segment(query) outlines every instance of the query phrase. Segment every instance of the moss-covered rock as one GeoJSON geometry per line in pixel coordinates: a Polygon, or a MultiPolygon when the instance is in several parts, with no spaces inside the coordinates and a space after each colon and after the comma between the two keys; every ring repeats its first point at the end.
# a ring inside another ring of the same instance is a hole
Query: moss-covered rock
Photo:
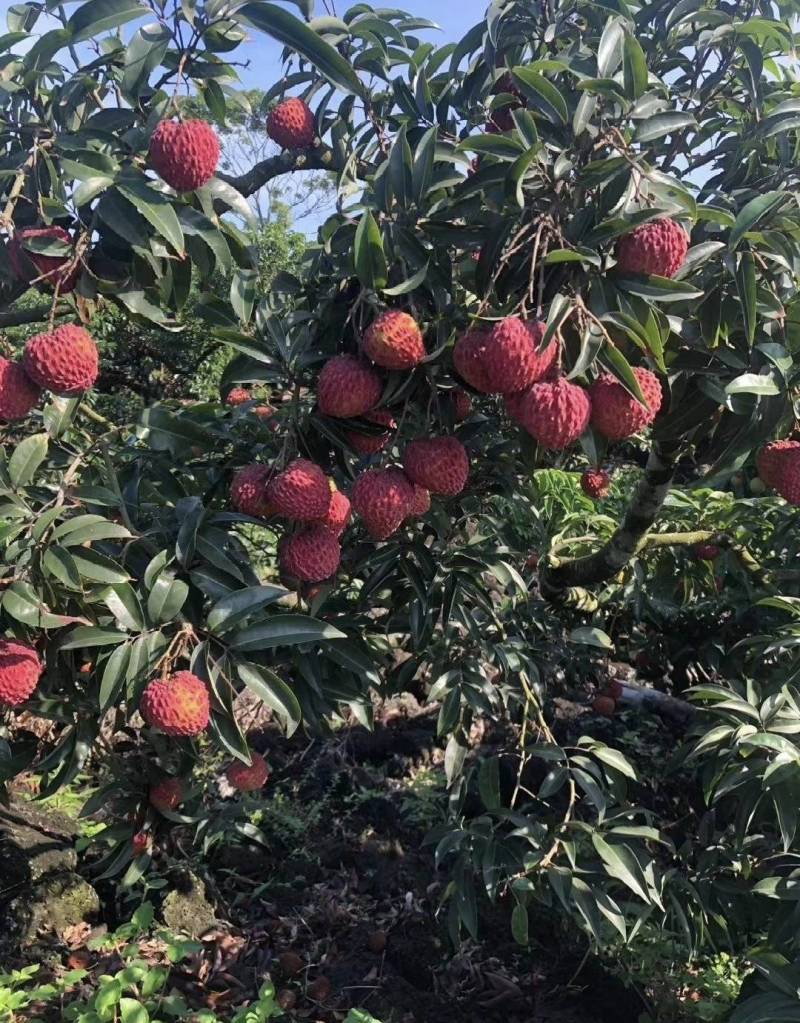
{"type": "Polygon", "coordinates": [[[175,933],[197,937],[216,924],[216,917],[213,907],[208,900],[203,882],[194,874],[187,872],[172,877],[174,888],[165,898],[162,905],[162,917],[167,927],[175,933]]]}

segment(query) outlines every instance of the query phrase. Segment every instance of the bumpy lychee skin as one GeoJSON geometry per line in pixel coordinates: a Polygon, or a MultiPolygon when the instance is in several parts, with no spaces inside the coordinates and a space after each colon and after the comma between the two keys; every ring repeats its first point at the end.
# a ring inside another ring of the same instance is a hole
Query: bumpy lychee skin
{"type": "Polygon", "coordinates": [[[452,392],[453,413],[455,421],[461,422],[468,418],[472,410],[472,398],[463,390],[459,388],[452,392]]]}
{"type": "Polygon", "coordinates": [[[581,475],[580,482],[581,488],[585,494],[593,499],[601,499],[606,497],[610,490],[610,476],[606,471],[599,469],[588,469],[581,475]]]}
{"type": "Polygon", "coordinates": [[[252,394],[247,388],[235,387],[229,391],[225,399],[225,404],[232,407],[240,406],[252,400],[252,394]]]}
{"type": "Polygon", "coordinates": [[[383,388],[382,381],[376,372],[366,364],[353,356],[341,355],[327,361],[320,372],[317,385],[317,402],[321,413],[338,418],[349,418],[361,416],[372,409],[379,402],[383,388]]]}
{"type": "Polygon", "coordinates": [[[327,477],[319,466],[307,459],[297,458],[287,468],[272,479],[267,487],[267,498],[278,514],[297,521],[309,521],[322,519],[328,512],[331,501],[331,493],[327,477]]]}
{"type": "Polygon", "coordinates": [[[576,441],[587,427],[591,411],[591,402],[585,390],[562,377],[552,381],[538,381],[521,393],[506,397],[505,403],[508,414],[538,441],[543,447],[555,450],[562,450],[576,441]]]}
{"type": "Polygon", "coordinates": [[[694,553],[697,559],[713,561],[720,555],[721,551],[719,546],[712,544],[698,544],[694,549],[694,553]]]}
{"type": "Polygon", "coordinates": [[[253,464],[239,469],[235,474],[231,482],[230,497],[232,505],[243,514],[265,518],[274,513],[274,509],[267,498],[267,487],[270,477],[270,469],[265,465],[253,464]]]}
{"type": "Polygon", "coordinates": [[[319,520],[319,524],[327,529],[337,538],[341,536],[349,523],[351,516],[351,504],[349,498],[336,488],[332,492],[328,510],[325,516],[319,520]]]}
{"type": "Polygon", "coordinates": [[[384,540],[394,533],[403,522],[414,499],[414,487],[403,471],[394,468],[368,470],[357,477],[351,494],[353,509],[363,520],[367,530],[375,540],[384,540]]]}
{"type": "Polygon", "coordinates": [[[407,313],[396,310],[388,310],[377,317],[364,334],[363,349],[366,355],[379,366],[392,370],[401,370],[413,368],[425,358],[426,353],[422,334],[416,321],[407,313]]]}
{"type": "Polygon", "coordinates": [[[21,365],[0,357],[0,421],[10,422],[26,417],[35,406],[40,398],[41,390],[35,383],[28,378],[21,365]]]}
{"type": "Polygon", "coordinates": [[[408,509],[407,518],[417,518],[426,514],[429,510],[431,506],[431,496],[428,490],[416,484],[412,484],[413,488],[413,497],[408,509]]]}
{"type": "Polygon", "coordinates": [[[22,368],[30,379],[38,386],[61,396],[78,396],[91,388],[96,381],[99,370],[99,357],[97,347],[91,335],[82,327],[72,324],[64,324],[57,327],[51,332],[41,333],[30,338],[26,345],[22,361],[22,368]]]}
{"type": "Polygon", "coordinates": [[[316,131],[313,113],[305,101],[293,96],[281,102],[270,112],[267,122],[267,135],[284,149],[306,149],[314,143],[316,131]]]}
{"type": "Polygon", "coordinates": [[[239,761],[233,762],[226,771],[227,780],[233,787],[242,792],[260,790],[268,779],[270,774],[269,766],[260,754],[252,753],[250,766],[239,761]]]}
{"type": "Polygon", "coordinates": [[[413,483],[426,489],[432,493],[444,496],[455,496],[463,490],[469,474],[469,459],[463,444],[455,437],[420,438],[409,443],[404,452],[403,462],[406,474],[413,483]]]}
{"type": "Polygon", "coordinates": [[[152,680],[145,689],[140,702],[140,711],[147,724],[169,736],[188,737],[199,735],[209,724],[210,706],[208,689],[203,681],[189,671],[179,671],[171,676],[152,680]]]}
{"type": "Polygon", "coordinates": [[[506,317],[495,325],[488,340],[483,358],[485,371],[492,393],[505,394],[519,392],[545,375],[552,366],[556,353],[556,344],[552,343],[539,355],[538,348],[544,334],[544,324],[534,320],[524,321],[517,317],[506,317]]]}
{"type": "Polygon", "coordinates": [[[150,787],[148,798],[151,805],[160,811],[174,811],[184,799],[184,789],[183,784],[179,778],[171,777],[165,777],[150,787]]]}
{"type": "Polygon", "coordinates": [[[800,505],[800,450],[788,450],[784,454],[780,462],[775,480],[773,485],[775,490],[790,504],[795,506],[800,505]]]}
{"type": "Polygon", "coordinates": [[[800,450],[800,440],[783,439],[769,443],[757,454],[756,462],[759,477],[766,485],[774,488],[780,475],[780,468],[788,452],[800,450]]]}
{"type": "Polygon", "coordinates": [[[382,450],[390,440],[397,425],[392,413],[385,409],[377,409],[371,412],[365,413],[362,418],[371,423],[388,427],[387,431],[376,434],[360,433],[354,430],[345,432],[345,436],[350,446],[359,454],[363,456],[374,454],[382,450]]]}
{"type": "Polygon", "coordinates": [[[648,369],[637,367],[633,371],[646,402],[647,408],[629,394],[612,374],[603,374],[591,385],[590,392],[592,404],[592,426],[609,440],[616,441],[630,437],[652,423],[661,407],[662,391],[658,378],[648,369]]]}
{"type": "Polygon", "coordinates": [[[640,225],[619,240],[616,247],[616,256],[618,268],[621,272],[654,275],[671,278],[684,263],[689,245],[689,239],[683,228],[676,222],[667,217],[640,225]]]}
{"type": "Polygon", "coordinates": [[[215,174],[220,155],[220,143],[217,134],[211,125],[201,120],[190,120],[181,123],[165,119],[158,124],[151,138],[149,153],[151,166],[165,182],[178,192],[193,191],[208,182],[215,174]]]}
{"type": "Polygon", "coordinates": [[[23,229],[17,232],[8,246],[8,255],[16,276],[26,283],[36,282],[36,286],[40,291],[53,290],[58,287],[59,294],[67,294],[74,290],[80,271],[80,264],[73,265],[73,254],[49,255],[33,251],[25,246],[26,241],[37,239],[58,241],[73,247],[74,241],[69,232],[60,226],[54,225],[49,227],[23,229]]]}
{"type": "Polygon", "coordinates": [[[312,524],[290,537],[284,538],[279,547],[279,564],[282,576],[302,582],[316,583],[328,579],[337,572],[340,562],[341,550],[338,538],[323,525],[312,524]]]}
{"type": "Polygon", "coordinates": [[[0,638],[0,705],[18,706],[26,701],[35,690],[43,670],[43,666],[35,649],[28,645],[0,638]]]}
{"type": "Polygon", "coordinates": [[[473,327],[467,331],[456,340],[452,354],[454,367],[459,376],[468,384],[476,390],[486,393],[491,393],[491,382],[485,368],[485,351],[491,331],[482,327],[473,327]]]}

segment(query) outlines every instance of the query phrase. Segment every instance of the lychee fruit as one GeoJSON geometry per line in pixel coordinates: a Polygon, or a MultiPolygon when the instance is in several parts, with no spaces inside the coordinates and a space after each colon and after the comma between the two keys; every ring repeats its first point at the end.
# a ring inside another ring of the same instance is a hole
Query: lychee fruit
{"type": "Polygon", "coordinates": [[[237,760],[230,764],[226,771],[226,778],[231,785],[238,790],[243,792],[261,789],[269,777],[270,773],[269,767],[263,757],[257,753],[251,753],[251,764],[247,765],[237,760]]]}
{"type": "Polygon", "coordinates": [[[595,698],[592,703],[592,709],[599,715],[611,718],[613,717],[616,709],[616,702],[612,697],[602,695],[595,698]]]}
{"type": "Polygon", "coordinates": [[[317,385],[317,400],[320,412],[326,415],[341,418],[350,418],[364,415],[378,404],[383,390],[383,384],[377,373],[365,363],[351,355],[340,355],[327,361],[320,372],[317,385]]]}
{"type": "Polygon", "coordinates": [[[780,460],[775,480],[773,484],[775,490],[790,504],[795,506],[800,505],[800,450],[786,450],[780,460]]]}
{"type": "Polygon", "coordinates": [[[609,475],[606,471],[599,469],[588,469],[581,474],[580,481],[581,488],[585,494],[594,499],[603,499],[609,494],[611,481],[609,475]]]}
{"type": "Polygon", "coordinates": [[[364,414],[361,418],[371,423],[388,427],[386,431],[379,433],[361,433],[354,430],[345,431],[345,437],[350,447],[359,454],[363,456],[374,454],[383,449],[390,440],[397,425],[392,413],[386,409],[377,409],[364,414]]]}
{"type": "Polygon", "coordinates": [[[351,518],[351,504],[349,498],[336,488],[332,489],[330,503],[326,515],[319,521],[319,525],[324,527],[336,537],[340,537],[346,528],[351,518]]]}
{"type": "Polygon", "coordinates": [[[77,396],[90,389],[96,381],[99,370],[99,359],[97,347],[92,337],[83,327],[72,324],[62,324],[52,331],[35,335],[28,340],[23,354],[22,369],[35,384],[60,396],[77,396]]]}
{"type": "Polygon", "coordinates": [[[459,376],[468,384],[476,390],[486,393],[491,393],[491,381],[485,367],[485,349],[491,332],[488,328],[480,327],[473,327],[467,331],[456,340],[452,355],[454,367],[459,376]]]}
{"type": "Polygon", "coordinates": [[[207,183],[215,174],[221,151],[219,139],[213,127],[205,121],[197,119],[183,122],[164,120],[159,123],[150,140],[149,154],[151,166],[167,184],[180,193],[192,191],[207,183]]]}
{"type": "Polygon", "coordinates": [[[694,549],[694,553],[697,559],[711,561],[715,560],[721,554],[721,549],[719,546],[712,544],[697,544],[694,549]]]}
{"type": "Polygon", "coordinates": [[[235,387],[229,391],[225,399],[225,404],[234,407],[244,404],[252,400],[252,394],[247,388],[235,387]]]}
{"type": "Polygon", "coordinates": [[[327,477],[319,466],[307,459],[297,458],[267,484],[266,497],[277,513],[293,520],[306,521],[321,519],[327,514],[331,501],[331,493],[327,477]]]}
{"type": "Polygon", "coordinates": [[[688,235],[675,220],[664,218],[642,224],[620,238],[616,246],[616,256],[618,268],[621,272],[654,275],[671,278],[680,268],[686,257],[689,245],[688,235]]]}
{"type": "Polygon", "coordinates": [[[591,401],[585,390],[562,377],[552,381],[538,381],[519,394],[506,396],[505,403],[509,415],[516,421],[544,447],[555,450],[562,450],[576,441],[587,427],[591,411],[591,401]]]}
{"type": "Polygon", "coordinates": [[[463,389],[457,388],[452,393],[453,414],[455,421],[461,422],[468,418],[472,410],[472,399],[463,389]]]}
{"type": "Polygon", "coordinates": [[[145,689],[140,702],[140,711],[147,724],[170,736],[197,736],[208,726],[210,714],[210,703],[208,689],[202,680],[189,671],[179,671],[171,676],[152,680],[145,689]]]}
{"type": "Polygon", "coordinates": [[[24,418],[36,406],[41,394],[41,390],[34,382],[30,380],[20,364],[8,360],[0,357],[0,421],[8,422],[24,418]]]}
{"type": "Polygon", "coordinates": [[[74,260],[73,246],[74,242],[69,232],[60,226],[54,225],[49,227],[18,230],[8,246],[8,256],[17,277],[25,283],[35,283],[39,290],[53,290],[57,285],[59,294],[66,294],[74,290],[80,271],[80,264],[72,265],[74,260]],[[36,239],[57,241],[69,246],[71,250],[69,254],[57,255],[49,255],[33,251],[25,246],[26,242],[36,239]]]}
{"type": "Polygon", "coordinates": [[[240,512],[254,517],[265,518],[274,513],[274,509],[268,500],[266,491],[270,476],[270,469],[266,466],[258,464],[253,464],[240,469],[234,474],[230,489],[230,497],[232,505],[240,512]]]}
{"type": "Polygon", "coordinates": [[[786,455],[790,452],[800,450],[800,441],[787,439],[767,443],[757,454],[756,461],[758,474],[761,480],[769,486],[774,488],[780,475],[780,470],[786,455]]]}
{"type": "Polygon", "coordinates": [[[624,688],[621,682],[616,679],[609,679],[605,687],[602,695],[608,696],[616,701],[620,700],[624,693],[624,688]]]}
{"type": "Polygon", "coordinates": [[[25,702],[35,690],[43,670],[43,666],[35,649],[27,645],[11,640],[0,639],[0,703],[15,707],[25,702]]]}
{"type": "Polygon", "coordinates": [[[148,799],[151,805],[160,811],[174,811],[184,799],[184,789],[181,780],[175,777],[165,777],[150,787],[148,799]]]}
{"type": "Polygon", "coordinates": [[[306,993],[310,1000],[320,1003],[327,1001],[331,994],[332,988],[331,982],[327,977],[320,975],[307,986],[306,993]]]}
{"type": "Polygon", "coordinates": [[[287,1012],[292,1010],[296,1007],[297,1001],[297,993],[290,989],[286,988],[279,991],[276,997],[276,1004],[282,1009],[287,1012]]]}
{"type": "Polygon", "coordinates": [[[633,371],[647,405],[642,404],[630,394],[611,373],[601,374],[590,387],[592,410],[591,422],[594,428],[609,440],[616,441],[630,437],[652,423],[661,407],[662,399],[661,385],[656,375],[646,368],[636,367],[633,371]]]}
{"type": "Polygon", "coordinates": [[[267,122],[267,133],[270,138],[283,148],[293,150],[309,148],[314,142],[316,134],[314,117],[310,108],[302,99],[291,97],[277,104],[269,114],[267,122]]]}
{"type": "Polygon", "coordinates": [[[538,552],[531,552],[526,559],[524,565],[525,569],[529,571],[537,570],[540,558],[540,557],[538,552]]]}
{"type": "Polygon", "coordinates": [[[556,342],[551,342],[543,353],[539,353],[538,348],[544,333],[544,324],[535,320],[524,321],[520,318],[511,316],[499,321],[492,329],[483,352],[484,371],[492,393],[508,394],[518,392],[540,379],[552,368],[557,352],[556,342]]]}
{"type": "Polygon", "coordinates": [[[133,835],[131,842],[131,846],[134,857],[137,857],[146,853],[150,846],[150,836],[144,831],[139,831],[133,835]]]}
{"type": "Polygon", "coordinates": [[[426,489],[432,493],[447,496],[454,496],[462,491],[467,481],[469,470],[469,458],[463,445],[456,437],[435,437],[418,439],[409,443],[404,452],[403,460],[405,471],[411,482],[426,489]]]}
{"type": "Polygon", "coordinates": [[[392,370],[410,369],[420,363],[425,357],[426,353],[422,334],[416,321],[407,313],[395,310],[388,310],[379,315],[366,331],[363,338],[363,349],[366,355],[379,366],[392,370]]]}
{"type": "Polygon", "coordinates": [[[354,483],[351,496],[354,511],[363,519],[366,529],[375,540],[384,540],[397,530],[403,522],[414,499],[413,485],[402,470],[393,468],[368,470],[357,477],[354,483]]]}
{"type": "Polygon", "coordinates": [[[413,497],[409,506],[407,514],[407,518],[415,518],[423,516],[430,510],[431,504],[431,496],[428,490],[416,484],[412,484],[413,490],[413,497]]]}
{"type": "Polygon", "coordinates": [[[526,99],[516,86],[512,77],[509,73],[505,73],[497,79],[492,89],[492,94],[506,93],[511,94],[515,99],[506,105],[492,110],[490,117],[485,126],[485,131],[490,134],[508,131],[516,126],[512,114],[513,110],[518,109],[527,105],[526,99]]]}
{"type": "MultiPolygon", "coordinates": [[[[252,412],[259,420],[266,421],[272,419],[276,412],[275,408],[267,404],[262,404],[257,406],[253,407],[252,412]]],[[[275,422],[270,424],[270,428],[274,430],[279,428],[279,424],[275,422]]]]}
{"type": "Polygon", "coordinates": [[[323,581],[335,574],[340,564],[341,550],[338,537],[323,525],[313,524],[282,540],[279,546],[279,563],[282,576],[297,581],[314,583],[323,581]]]}

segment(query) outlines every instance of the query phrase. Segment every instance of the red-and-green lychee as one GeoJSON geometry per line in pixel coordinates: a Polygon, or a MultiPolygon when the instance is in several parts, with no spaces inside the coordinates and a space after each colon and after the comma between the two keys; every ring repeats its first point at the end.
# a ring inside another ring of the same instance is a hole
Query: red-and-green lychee
{"type": "Polygon", "coordinates": [[[208,690],[204,682],[190,671],[180,671],[170,676],[151,680],[145,689],[140,702],[140,711],[147,724],[169,736],[178,737],[189,737],[199,735],[208,726],[210,714],[210,703],[208,690]]]}
{"type": "Polygon", "coordinates": [[[381,367],[392,370],[401,370],[413,368],[425,358],[426,353],[422,334],[418,325],[412,316],[405,312],[396,310],[388,310],[379,315],[366,331],[363,340],[363,352],[374,362],[381,367]]]}

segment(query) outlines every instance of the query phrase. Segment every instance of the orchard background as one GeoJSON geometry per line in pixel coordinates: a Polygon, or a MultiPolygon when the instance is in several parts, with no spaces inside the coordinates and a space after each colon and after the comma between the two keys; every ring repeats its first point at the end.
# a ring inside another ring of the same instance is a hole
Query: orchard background
{"type": "Polygon", "coordinates": [[[0,41],[0,632],[1,930],[0,1020],[253,1022],[273,1018],[427,1023],[436,1020],[800,1021],[798,922],[800,748],[797,398],[800,98],[795,52],[796,2],[497,1],[459,40],[398,9],[212,0],[45,0],[11,5],[0,41]],[[319,224],[312,241],[295,226],[319,224]]]}

